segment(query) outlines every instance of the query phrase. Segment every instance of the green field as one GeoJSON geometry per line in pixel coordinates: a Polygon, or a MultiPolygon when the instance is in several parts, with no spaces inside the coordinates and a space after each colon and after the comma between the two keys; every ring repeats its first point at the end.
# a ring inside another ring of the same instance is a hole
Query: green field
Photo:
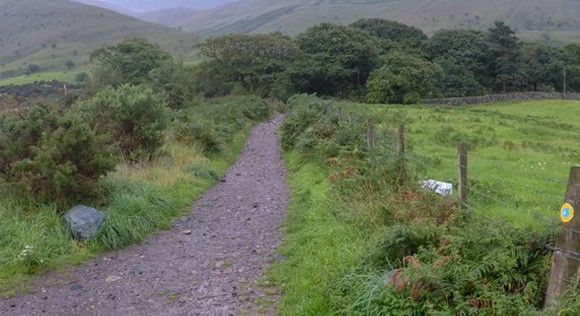
{"type": "MultiPolygon", "coordinates": [[[[547,100],[542,101],[501,103],[476,106],[449,107],[445,106],[409,106],[367,105],[348,103],[337,103],[343,113],[353,112],[355,116],[371,117],[381,131],[393,133],[398,121],[405,121],[407,157],[410,168],[418,171],[422,178],[457,183],[457,144],[465,141],[470,147],[469,153],[468,174],[470,187],[469,204],[473,211],[492,216],[501,216],[520,226],[536,225],[558,219],[560,206],[564,197],[570,167],[580,162],[580,101],[547,100]]],[[[384,150],[394,150],[390,147],[384,150]]]]}
{"type": "Polygon", "coordinates": [[[403,105],[375,105],[346,102],[329,102],[306,94],[289,99],[287,117],[282,129],[282,141],[288,151],[286,158],[292,195],[281,253],[288,259],[275,264],[270,270],[270,278],[284,293],[277,312],[284,315],[579,315],[578,293],[572,291],[550,311],[542,310],[552,253],[544,247],[552,244],[566,187],[570,167],[579,164],[580,102],[556,100],[494,103],[475,106],[403,105]],[[470,191],[466,212],[460,209],[457,197],[441,198],[420,188],[416,180],[433,179],[457,184],[457,145],[461,141],[470,145],[468,168],[470,191]],[[409,181],[401,183],[395,150],[396,128],[403,122],[405,127],[405,164],[409,181]],[[373,122],[376,147],[367,151],[367,121],[373,122]],[[397,283],[392,273],[403,273],[406,283],[397,283]],[[343,173],[349,166],[357,168],[350,174],[343,173]],[[475,302],[490,302],[484,306],[475,302]]]}

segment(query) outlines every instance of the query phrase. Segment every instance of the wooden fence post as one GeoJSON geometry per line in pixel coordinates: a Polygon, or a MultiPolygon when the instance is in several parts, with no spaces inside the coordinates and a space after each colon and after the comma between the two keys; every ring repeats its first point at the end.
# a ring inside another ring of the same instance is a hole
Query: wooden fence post
{"type": "Polygon", "coordinates": [[[461,207],[464,208],[467,206],[468,190],[468,178],[467,174],[468,162],[468,147],[466,143],[460,143],[458,146],[458,187],[461,203],[461,207]]]}
{"type": "Polygon", "coordinates": [[[367,143],[369,151],[373,149],[375,145],[375,141],[374,128],[372,119],[368,119],[367,122],[367,143]]]}
{"type": "Polygon", "coordinates": [[[351,112],[349,112],[349,124],[352,125],[353,123],[353,113],[351,112]]]}
{"type": "Polygon", "coordinates": [[[405,156],[405,128],[402,124],[397,126],[396,154],[398,167],[398,182],[401,186],[405,183],[407,179],[406,175],[405,156]]]}
{"type": "Polygon", "coordinates": [[[575,209],[580,208],[580,167],[576,166],[571,168],[565,199],[565,202],[560,211],[560,216],[565,230],[556,240],[555,246],[546,295],[545,304],[546,309],[554,305],[556,298],[564,293],[569,286],[578,286],[578,280],[573,278],[579,273],[580,265],[580,258],[574,255],[580,253],[580,213],[574,214],[575,209]]]}

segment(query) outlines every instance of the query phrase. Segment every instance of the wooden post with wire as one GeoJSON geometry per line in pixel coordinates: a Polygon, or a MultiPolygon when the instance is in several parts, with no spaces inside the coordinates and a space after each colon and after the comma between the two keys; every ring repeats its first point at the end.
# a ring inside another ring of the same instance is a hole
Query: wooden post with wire
{"type": "Polygon", "coordinates": [[[396,154],[398,167],[398,183],[402,186],[406,181],[406,177],[405,154],[405,128],[402,124],[397,126],[396,154]]]}
{"type": "Polygon", "coordinates": [[[580,213],[575,215],[574,212],[580,205],[580,167],[576,166],[571,168],[564,204],[560,210],[560,216],[564,230],[558,237],[556,241],[553,256],[545,302],[545,309],[554,305],[556,299],[566,291],[569,287],[576,287],[579,285],[578,274],[580,271],[580,213]]]}
{"type": "Polygon", "coordinates": [[[468,178],[467,174],[468,168],[468,145],[465,143],[460,143],[458,146],[458,187],[461,204],[461,207],[464,208],[467,206],[468,192],[468,178]]]}
{"type": "Polygon", "coordinates": [[[372,119],[368,119],[367,122],[367,141],[368,149],[369,151],[373,149],[375,145],[375,141],[374,128],[372,119]]]}

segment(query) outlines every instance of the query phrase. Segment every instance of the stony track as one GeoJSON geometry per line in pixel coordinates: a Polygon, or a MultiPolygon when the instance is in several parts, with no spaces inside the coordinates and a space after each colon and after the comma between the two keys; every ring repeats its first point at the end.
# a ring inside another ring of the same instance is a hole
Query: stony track
{"type": "Polygon", "coordinates": [[[278,226],[285,216],[289,195],[285,177],[286,173],[281,154],[278,132],[283,117],[279,115],[254,127],[238,160],[228,171],[224,178],[195,202],[190,214],[174,222],[170,230],[164,231],[122,251],[106,253],[80,266],[57,272],[50,272],[40,277],[32,286],[33,293],[0,300],[0,315],[249,315],[259,313],[273,314],[278,296],[275,290],[269,289],[265,295],[257,282],[271,263],[282,258],[276,252],[282,236],[278,226]],[[264,306],[255,302],[270,302],[264,306]]]}

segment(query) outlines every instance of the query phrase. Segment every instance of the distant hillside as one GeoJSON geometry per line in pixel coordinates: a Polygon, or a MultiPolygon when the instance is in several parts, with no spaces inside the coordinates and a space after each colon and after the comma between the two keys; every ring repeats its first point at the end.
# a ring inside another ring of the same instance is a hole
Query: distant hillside
{"type": "Polygon", "coordinates": [[[41,1],[37,0],[0,0],[0,79],[21,75],[32,69],[41,72],[51,72],[85,67],[88,61],[88,54],[97,48],[117,43],[127,38],[141,37],[158,43],[164,48],[177,54],[189,54],[197,36],[170,28],[128,17],[109,10],[62,0],[41,1]],[[30,68],[31,64],[39,67],[30,68]]]}
{"type": "Polygon", "coordinates": [[[395,0],[287,0],[283,1],[261,0],[240,0],[240,1],[194,14],[188,18],[176,15],[174,19],[164,19],[172,22],[168,24],[175,27],[181,26],[184,30],[212,35],[228,33],[259,33],[277,31],[292,34],[300,33],[310,26],[322,22],[327,22],[347,24],[362,18],[377,17],[392,20],[419,27],[429,34],[441,28],[487,28],[494,20],[503,20],[518,31],[521,37],[529,40],[558,41],[580,41],[580,0],[526,0],[395,0]]]}
{"type": "Polygon", "coordinates": [[[137,12],[147,12],[159,10],[179,8],[189,8],[198,10],[207,9],[228,3],[234,2],[238,0],[235,0],[174,0],[165,1],[155,0],[82,0],[73,0],[71,1],[86,3],[106,8],[116,7],[137,12]]]}

